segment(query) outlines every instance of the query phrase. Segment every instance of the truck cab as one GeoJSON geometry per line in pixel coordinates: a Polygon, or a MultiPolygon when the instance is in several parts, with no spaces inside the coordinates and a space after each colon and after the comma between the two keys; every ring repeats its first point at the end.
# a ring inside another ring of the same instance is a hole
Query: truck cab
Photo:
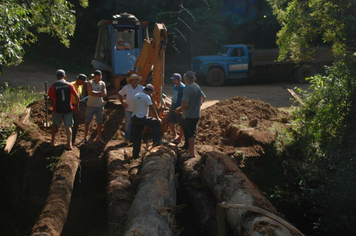
{"type": "Polygon", "coordinates": [[[133,69],[142,49],[144,42],[144,40],[148,38],[148,23],[139,21],[134,15],[126,13],[113,15],[111,19],[101,20],[98,24],[98,35],[94,58],[91,63],[92,70],[100,69],[103,73],[103,78],[110,86],[110,81],[113,82],[113,78],[118,77],[126,77],[127,72],[133,69]],[[124,41],[125,45],[129,45],[128,49],[117,49],[119,39],[124,41]]]}
{"type": "Polygon", "coordinates": [[[226,79],[235,79],[244,78],[248,77],[248,74],[250,66],[250,58],[249,49],[247,45],[237,44],[232,45],[225,45],[221,46],[221,47],[216,55],[208,56],[201,56],[193,57],[191,63],[191,67],[198,77],[205,77],[207,83],[211,86],[220,86],[224,84],[226,79]]]}

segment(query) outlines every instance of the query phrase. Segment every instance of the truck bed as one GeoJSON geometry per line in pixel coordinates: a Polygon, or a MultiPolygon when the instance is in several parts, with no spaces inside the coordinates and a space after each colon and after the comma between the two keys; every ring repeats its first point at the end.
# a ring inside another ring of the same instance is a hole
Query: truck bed
{"type": "MultiPolygon", "coordinates": [[[[250,51],[251,61],[252,68],[253,67],[258,66],[275,65],[286,64],[295,63],[291,60],[288,60],[278,61],[279,52],[279,48],[274,48],[272,49],[254,49],[250,51]]],[[[327,64],[333,61],[334,61],[334,59],[331,52],[331,48],[329,47],[318,47],[315,52],[314,58],[314,62],[312,63],[323,63],[327,64]]]]}
{"type": "Polygon", "coordinates": [[[279,50],[278,48],[274,48],[272,49],[255,49],[250,51],[251,61],[251,63],[252,67],[259,66],[271,65],[276,64],[280,64],[293,63],[292,61],[288,61],[286,60],[282,61],[278,61],[279,54],[279,50]]]}

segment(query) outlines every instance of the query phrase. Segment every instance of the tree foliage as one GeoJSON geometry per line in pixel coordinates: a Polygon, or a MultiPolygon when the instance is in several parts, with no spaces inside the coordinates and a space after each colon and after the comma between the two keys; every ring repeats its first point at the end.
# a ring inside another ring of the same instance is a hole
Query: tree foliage
{"type": "MultiPolygon", "coordinates": [[[[0,2],[0,27],[2,30],[0,34],[0,65],[16,65],[20,63],[24,54],[24,45],[34,43],[36,40],[38,33],[47,33],[59,39],[61,43],[68,47],[69,45],[69,37],[73,36],[76,23],[75,13],[73,10],[73,5],[67,1],[61,0],[26,1],[10,0],[0,2]]],[[[80,0],[81,6],[88,6],[88,1],[86,0],[80,0]]]]}
{"type": "Polygon", "coordinates": [[[298,61],[308,58],[313,52],[311,47],[324,44],[328,44],[332,45],[334,53],[338,55],[343,54],[350,48],[354,48],[356,44],[355,38],[356,34],[356,16],[353,11],[356,7],[356,2],[353,0],[342,0],[338,1],[330,0],[268,0],[273,8],[273,11],[281,25],[282,29],[278,33],[278,38],[277,43],[281,50],[280,58],[285,58],[290,51],[295,60],[298,61]]]}
{"type": "Polygon", "coordinates": [[[296,61],[307,60],[313,52],[312,47],[324,44],[330,44],[337,59],[333,65],[326,68],[326,74],[313,77],[308,91],[299,91],[306,105],[296,109],[294,132],[295,136],[294,155],[288,162],[290,169],[294,169],[294,182],[289,184],[285,196],[292,195],[297,197],[299,208],[303,209],[307,219],[313,224],[313,233],[317,232],[321,235],[356,235],[356,218],[354,213],[356,209],[354,202],[356,193],[354,186],[356,181],[354,171],[356,167],[355,156],[355,148],[356,136],[353,131],[355,127],[354,121],[356,117],[356,56],[346,52],[355,48],[356,18],[354,11],[356,4],[355,0],[342,0],[338,1],[326,0],[269,0],[275,14],[282,27],[278,34],[277,44],[280,48],[281,58],[285,58],[290,52],[296,61]]]}

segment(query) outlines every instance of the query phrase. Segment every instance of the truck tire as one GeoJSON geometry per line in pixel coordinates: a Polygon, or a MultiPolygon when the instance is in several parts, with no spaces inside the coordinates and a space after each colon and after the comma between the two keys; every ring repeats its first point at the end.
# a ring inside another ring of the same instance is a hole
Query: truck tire
{"type": "Polygon", "coordinates": [[[297,70],[295,75],[296,81],[301,83],[302,84],[309,82],[305,79],[312,76],[315,75],[316,71],[314,67],[310,65],[304,65],[297,70]]]}
{"type": "Polygon", "coordinates": [[[208,85],[213,86],[220,86],[224,84],[226,79],[225,76],[224,71],[219,68],[211,68],[208,73],[206,78],[208,85]]]}

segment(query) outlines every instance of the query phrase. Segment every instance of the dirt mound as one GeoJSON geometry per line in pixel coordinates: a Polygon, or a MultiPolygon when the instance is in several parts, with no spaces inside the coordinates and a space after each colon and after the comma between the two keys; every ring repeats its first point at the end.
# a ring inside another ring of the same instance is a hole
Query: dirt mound
{"type": "MultiPolygon", "coordinates": [[[[257,156],[262,153],[264,148],[274,142],[275,136],[275,131],[274,127],[276,123],[283,124],[288,119],[288,114],[260,100],[248,99],[244,97],[235,97],[230,99],[219,102],[202,110],[202,115],[198,126],[197,145],[210,145],[223,152],[232,154],[241,152],[246,156],[257,156]]],[[[124,108],[115,100],[111,100],[105,105],[103,129],[103,136],[106,141],[113,139],[123,139],[124,108]]],[[[47,140],[50,140],[50,129],[45,127],[46,117],[45,100],[40,100],[31,104],[31,121],[39,127],[47,140]]],[[[77,136],[78,141],[83,139],[84,129],[85,103],[81,103],[79,115],[80,123],[77,136]]],[[[90,125],[89,134],[93,140],[96,134],[96,125],[94,120],[90,125]]],[[[57,138],[57,142],[65,143],[66,135],[63,128],[57,138]]],[[[52,107],[49,103],[48,108],[48,122],[51,122],[52,112],[52,107]]],[[[170,133],[168,130],[164,138],[169,139],[170,133]]]]}
{"type": "Polygon", "coordinates": [[[197,144],[208,145],[215,146],[217,150],[232,154],[240,151],[248,156],[258,156],[266,146],[272,144],[275,138],[275,132],[273,128],[276,123],[282,124],[288,119],[288,114],[260,100],[248,99],[244,97],[235,97],[233,98],[219,102],[203,110],[199,125],[197,139],[197,144]]]}

